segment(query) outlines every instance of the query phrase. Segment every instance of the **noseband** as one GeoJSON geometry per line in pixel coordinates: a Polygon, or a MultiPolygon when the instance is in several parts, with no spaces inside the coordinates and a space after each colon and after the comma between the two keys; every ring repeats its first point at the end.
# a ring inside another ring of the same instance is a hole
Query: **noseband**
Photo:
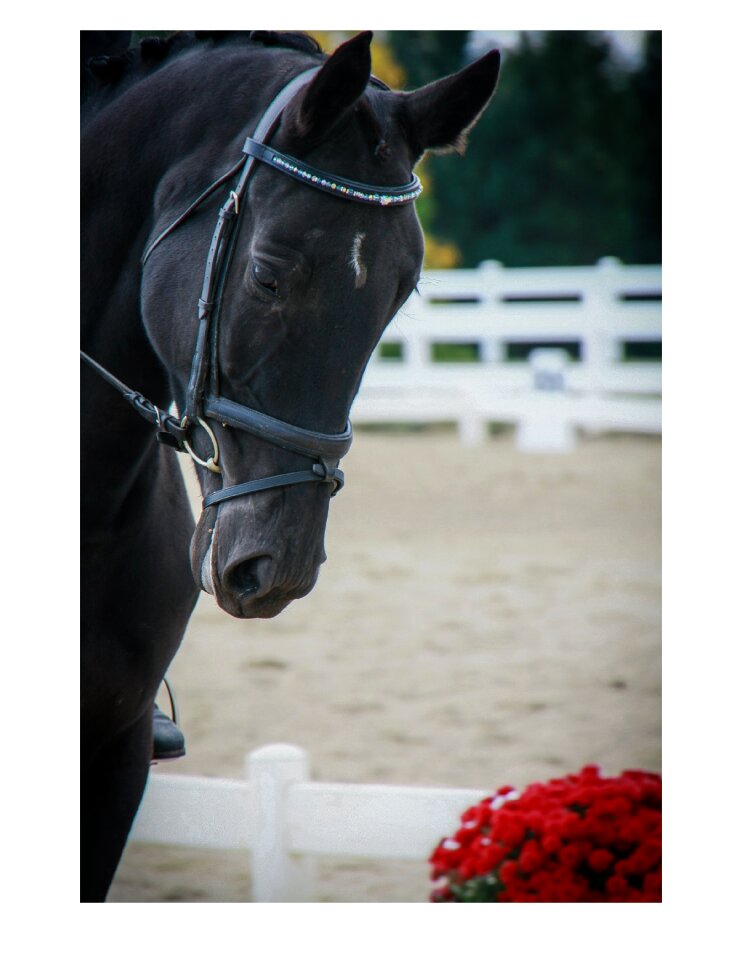
{"type": "MultiPolygon", "coordinates": [[[[417,176],[402,186],[384,187],[352,181],[309,166],[295,158],[271,148],[267,142],[283,110],[320,69],[316,67],[299,74],[280,91],[262,115],[252,137],[247,137],[239,162],[215,181],[147,247],[142,259],[143,266],[157,246],[221,186],[237,177],[237,181],[220,210],[209,248],[198,309],[199,325],[182,419],[172,416],[123,383],[81,350],[81,357],[157,428],[157,440],[189,454],[195,462],[216,474],[222,474],[217,439],[208,421],[241,430],[277,446],[315,461],[310,469],[286,473],[236,484],[208,494],[202,503],[205,508],[238,496],[308,482],[333,484],[333,497],[343,486],[344,474],[337,466],[353,442],[350,420],[341,434],[327,434],[302,428],[224,397],[219,394],[217,348],[219,311],[235,246],[248,181],[258,161],[306,185],[348,200],[385,207],[411,203],[423,192],[417,176]],[[190,437],[197,424],[208,434],[214,452],[204,460],[193,451],[190,437]]],[[[373,77],[370,82],[384,89],[390,89],[373,77]]]]}

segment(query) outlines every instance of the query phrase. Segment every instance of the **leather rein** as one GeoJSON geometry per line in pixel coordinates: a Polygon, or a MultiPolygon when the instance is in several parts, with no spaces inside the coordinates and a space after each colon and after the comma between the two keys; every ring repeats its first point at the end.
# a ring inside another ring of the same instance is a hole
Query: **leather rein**
{"type": "MultiPolygon", "coordinates": [[[[185,409],[181,419],[161,409],[138,392],[129,387],[81,350],[81,358],[156,428],[156,439],[180,452],[187,452],[195,462],[216,474],[221,474],[218,443],[209,420],[233,427],[314,461],[310,469],[290,472],[239,483],[208,494],[203,501],[204,509],[238,496],[308,482],[333,484],[332,497],[343,487],[344,475],[337,465],[349,449],[353,438],[350,420],[342,433],[330,434],[304,429],[219,395],[217,351],[219,309],[234,249],[248,181],[258,161],[313,188],[350,200],[385,207],[413,202],[423,191],[416,175],[405,185],[386,187],[364,184],[321,171],[270,147],[267,142],[283,110],[321,68],[315,67],[301,73],[282,88],[262,116],[251,138],[247,136],[239,162],[215,181],[149,244],[142,258],[142,267],[156,248],[214,192],[233,178],[239,177],[219,211],[207,258],[198,309],[199,325],[186,395],[185,409]],[[189,438],[196,424],[205,430],[214,449],[205,460],[195,453],[189,438]]],[[[374,77],[370,81],[383,89],[390,89],[374,77]]]]}

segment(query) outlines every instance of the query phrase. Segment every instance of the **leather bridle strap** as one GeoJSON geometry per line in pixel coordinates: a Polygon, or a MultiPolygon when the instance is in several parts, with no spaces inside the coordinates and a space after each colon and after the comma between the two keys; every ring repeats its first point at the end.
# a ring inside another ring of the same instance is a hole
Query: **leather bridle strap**
{"type": "MultiPolygon", "coordinates": [[[[226,276],[225,266],[229,261],[229,244],[235,223],[240,214],[240,203],[245,193],[248,181],[255,167],[255,159],[245,155],[241,173],[237,183],[219,212],[217,223],[208,252],[201,294],[198,303],[199,327],[186,396],[185,416],[187,421],[196,422],[201,415],[202,398],[209,365],[209,346],[212,314],[218,311],[220,279],[226,276]]],[[[279,91],[262,116],[255,130],[255,138],[262,140],[270,135],[282,112],[298,91],[319,71],[320,67],[312,67],[295,77],[279,91]]]]}
{"type": "Polygon", "coordinates": [[[244,153],[307,185],[341,198],[375,205],[386,206],[410,203],[420,196],[423,189],[416,174],[407,184],[396,186],[378,186],[355,181],[332,174],[311,166],[294,157],[279,151],[255,137],[248,137],[243,147],[244,153]]]}
{"type": "Polygon", "coordinates": [[[289,451],[316,459],[341,459],[350,449],[353,437],[351,423],[347,421],[345,430],[339,434],[327,434],[302,428],[284,421],[279,420],[261,412],[221,397],[207,397],[204,404],[204,412],[206,417],[242,430],[289,451]]]}
{"type": "Polygon", "coordinates": [[[176,219],[151,242],[142,257],[141,263],[143,267],[154,249],[171,233],[179,226],[207,199],[221,186],[236,175],[242,165],[243,161],[241,158],[233,167],[207,187],[176,219]]]}
{"type": "Polygon", "coordinates": [[[157,426],[157,439],[181,452],[185,450],[185,441],[187,437],[187,431],[177,418],[158,407],[139,392],[132,389],[112,374],[105,368],[81,349],[80,354],[82,359],[104,380],[117,390],[126,401],[145,419],[153,425],[157,426]]]}
{"type": "Polygon", "coordinates": [[[281,474],[242,483],[218,490],[206,496],[203,500],[204,509],[229,499],[251,493],[309,482],[314,483],[334,483],[333,495],[338,492],[344,484],[344,472],[336,467],[330,466],[323,461],[314,465],[312,469],[281,474]]]}

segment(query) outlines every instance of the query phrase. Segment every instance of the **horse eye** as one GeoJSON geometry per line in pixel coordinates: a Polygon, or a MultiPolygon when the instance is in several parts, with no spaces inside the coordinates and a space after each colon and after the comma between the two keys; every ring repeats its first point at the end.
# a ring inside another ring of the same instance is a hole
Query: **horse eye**
{"type": "Polygon", "coordinates": [[[278,296],[278,282],[275,276],[270,270],[258,263],[253,263],[252,268],[252,275],[256,284],[263,290],[274,296],[278,296]]]}

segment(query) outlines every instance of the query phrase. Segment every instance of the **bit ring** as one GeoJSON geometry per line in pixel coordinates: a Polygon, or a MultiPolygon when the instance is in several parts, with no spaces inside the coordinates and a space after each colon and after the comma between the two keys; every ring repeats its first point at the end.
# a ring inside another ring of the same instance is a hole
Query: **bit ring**
{"type": "MultiPolygon", "coordinates": [[[[219,450],[216,436],[210,427],[202,418],[198,417],[197,420],[200,425],[206,432],[210,438],[213,448],[213,455],[205,460],[198,457],[186,439],[183,440],[184,447],[194,461],[198,464],[204,467],[214,474],[222,474],[221,468],[218,464],[219,454],[219,450]]],[[[181,426],[187,426],[187,417],[184,417],[181,426]]]]}

